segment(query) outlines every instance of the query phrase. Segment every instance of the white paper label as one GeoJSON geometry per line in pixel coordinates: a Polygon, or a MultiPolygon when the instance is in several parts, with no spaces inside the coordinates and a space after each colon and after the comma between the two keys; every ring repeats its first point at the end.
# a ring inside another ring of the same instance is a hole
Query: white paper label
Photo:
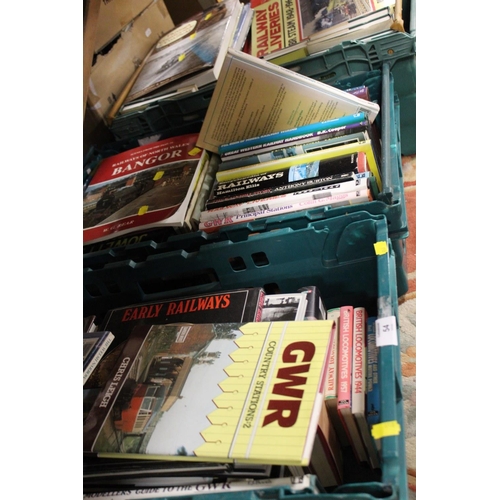
{"type": "Polygon", "coordinates": [[[396,320],[395,316],[388,316],[376,320],[376,344],[378,347],[390,345],[398,345],[397,327],[396,320]]]}

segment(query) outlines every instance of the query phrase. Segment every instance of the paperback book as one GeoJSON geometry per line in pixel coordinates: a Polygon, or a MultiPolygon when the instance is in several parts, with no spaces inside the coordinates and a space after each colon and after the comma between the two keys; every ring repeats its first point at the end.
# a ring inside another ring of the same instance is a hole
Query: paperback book
{"type": "Polygon", "coordinates": [[[202,171],[209,160],[209,153],[196,146],[198,134],[187,134],[166,139],[134,148],[102,160],[83,194],[83,244],[95,243],[141,230],[170,227],[182,227],[186,225],[186,215],[202,171]]]}
{"type": "Polygon", "coordinates": [[[337,145],[366,140],[371,138],[368,132],[368,121],[346,126],[338,129],[338,131],[328,133],[318,136],[317,140],[294,145],[290,144],[285,147],[269,149],[269,151],[250,155],[242,155],[238,157],[221,158],[221,163],[218,170],[225,170],[280,159],[285,157],[289,157],[316,151],[337,145]]]}
{"type": "Polygon", "coordinates": [[[217,81],[226,52],[232,43],[243,5],[237,0],[225,0],[205,10],[196,14],[163,36],[156,44],[148,56],[125,101],[129,103],[152,92],[169,85],[168,91],[176,90],[171,82],[176,82],[176,87],[181,87],[186,84],[183,78],[195,75],[194,83],[199,87],[217,81]]]}
{"type": "Polygon", "coordinates": [[[85,421],[83,433],[83,451],[105,457],[148,458],[152,459],[305,465],[309,464],[322,406],[326,360],[331,340],[331,321],[266,322],[182,325],[138,325],[130,336],[114,369],[85,421]],[[147,409],[141,406],[148,399],[147,409]]]}
{"type": "Polygon", "coordinates": [[[347,305],[340,307],[339,322],[339,337],[338,368],[338,396],[337,409],[346,434],[358,462],[367,462],[368,460],[363,441],[357,426],[355,417],[353,413],[352,406],[353,382],[352,384],[353,362],[353,350],[354,340],[353,336],[354,328],[354,307],[347,305]]]}
{"type": "Polygon", "coordinates": [[[286,193],[234,204],[229,204],[223,207],[206,210],[201,213],[200,222],[204,222],[218,220],[241,215],[243,216],[249,213],[253,213],[264,210],[270,210],[281,207],[285,205],[294,205],[322,199],[327,200],[331,200],[336,196],[343,193],[347,193],[370,189],[370,178],[351,178],[353,179],[338,183],[331,183],[306,189],[297,190],[286,193]]]}
{"type": "Polygon", "coordinates": [[[216,177],[217,182],[225,182],[250,176],[260,174],[266,174],[295,166],[306,164],[317,161],[322,161],[334,159],[361,152],[365,154],[368,169],[374,176],[378,189],[382,190],[382,183],[380,171],[372,140],[366,140],[364,141],[338,145],[307,153],[251,165],[225,170],[217,170],[216,177]]]}
{"type": "Polygon", "coordinates": [[[226,56],[202,125],[198,142],[199,147],[217,153],[220,145],[240,140],[259,136],[358,113],[366,112],[369,121],[373,122],[380,109],[377,103],[367,101],[342,90],[245,53],[229,49],[226,56]]]}
{"type": "Polygon", "coordinates": [[[114,339],[114,335],[109,331],[95,331],[91,332],[83,332],[83,385],[85,383],[100,361],[108,349],[114,339]]]}
{"type": "Polygon", "coordinates": [[[287,128],[280,131],[243,139],[221,144],[218,149],[222,161],[227,161],[238,158],[266,152],[285,147],[321,140],[325,134],[337,132],[347,126],[356,125],[367,120],[367,113],[356,113],[341,117],[291,128],[287,128]]]}
{"type": "Polygon", "coordinates": [[[370,188],[363,188],[357,190],[336,194],[326,197],[320,197],[316,199],[295,203],[297,204],[286,204],[272,208],[246,213],[248,214],[230,216],[220,219],[201,221],[199,225],[199,230],[209,233],[219,231],[220,228],[253,221],[259,219],[288,213],[315,209],[325,207],[334,207],[359,204],[374,200],[370,188]]]}

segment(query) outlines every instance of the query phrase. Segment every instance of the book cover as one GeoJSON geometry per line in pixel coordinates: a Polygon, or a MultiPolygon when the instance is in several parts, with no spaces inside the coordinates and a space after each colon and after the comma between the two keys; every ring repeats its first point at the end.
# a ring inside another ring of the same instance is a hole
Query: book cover
{"type": "Polygon", "coordinates": [[[232,322],[237,323],[261,321],[266,293],[263,288],[255,287],[197,294],[170,298],[117,308],[108,311],[100,326],[101,328],[113,331],[117,339],[116,344],[127,339],[134,327],[140,324],[162,324],[187,322],[192,323],[211,323],[232,322]]]}
{"type": "Polygon", "coordinates": [[[338,374],[338,398],[337,407],[340,418],[356,458],[360,462],[366,462],[368,459],[361,436],[358,429],[352,410],[352,398],[353,390],[352,383],[353,359],[354,307],[347,305],[340,307],[339,326],[338,374]]]}
{"type": "Polygon", "coordinates": [[[259,174],[226,182],[215,182],[210,196],[206,203],[206,210],[223,207],[235,203],[269,197],[275,195],[317,187],[327,184],[345,182],[370,175],[366,170],[366,158],[364,153],[356,153],[343,157],[293,166],[265,174],[259,174]]]}
{"type": "Polygon", "coordinates": [[[327,319],[332,321],[333,336],[331,350],[328,358],[327,371],[327,376],[325,382],[325,389],[324,393],[325,401],[325,405],[341,446],[349,446],[349,440],[345,429],[342,423],[338,409],[338,356],[340,308],[334,308],[327,311],[327,319]]]}
{"type": "Polygon", "coordinates": [[[307,306],[307,296],[299,292],[295,293],[266,294],[263,307],[261,321],[301,321],[305,319],[305,313],[307,306]]]}
{"type": "Polygon", "coordinates": [[[321,197],[312,200],[290,204],[286,204],[272,208],[260,210],[256,212],[252,212],[242,215],[228,216],[223,219],[219,219],[204,221],[200,221],[199,230],[209,233],[218,231],[222,227],[249,222],[259,219],[278,215],[324,207],[333,207],[351,205],[363,203],[373,200],[370,188],[366,188],[332,195],[329,197],[321,197]]]}
{"type": "Polygon", "coordinates": [[[367,320],[367,365],[366,388],[366,415],[368,423],[371,426],[380,422],[380,391],[378,373],[378,348],[376,344],[376,331],[375,327],[376,317],[370,316],[367,320]]]}
{"type": "Polygon", "coordinates": [[[323,320],[327,319],[327,315],[320,291],[317,286],[312,285],[299,288],[298,291],[306,295],[307,299],[307,303],[306,310],[304,318],[306,320],[323,320]]]}
{"type": "Polygon", "coordinates": [[[305,465],[309,464],[323,399],[325,360],[330,349],[331,321],[264,322],[237,324],[157,325],[137,326],[126,344],[111,376],[91,410],[84,424],[83,450],[106,457],[153,458],[171,460],[204,461],[305,465]]]}
{"type": "Polygon", "coordinates": [[[83,332],[83,385],[85,383],[100,361],[110,346],[114,338],[113,332],[108,331],[95,331],[91,332],[83,332]]]}
{"type": "Polygon", "coordinates": [[[343,33],[365,25],[386,15],[388,10],[393,16],[396,0],[378,0],[363,2],[357,2],[354,0],[333,0],[319,10],[314,21],[314,28],[309,34],[308,46],[317,39],[326,39],[339,33],[343,33]]]}
{"type": "Polygon", "coordinates": [[[367,316],[365,308],[361,307],[355,307],[353,314],[354,321],[353,326],[352,374],[352,401],[351,406],[354,417],[366,451],[369,464],[372,468],[376,468],[380,467],[380,462],[377,450],[375,446],[366,417],[366,345],[366,322],[367,316]]]}
{"type": "Polygon", "coordinates": [[[318,133],[317,140],[296,144],[290,144],[285,147],[270,148],[267,152],[260,152],[256,154],[244,154],[233,157],[221,157],[221,162],[219,170],[225,170],[278,159],[307,153],[333,146],[334,145],[357,141],[363,141],[371,138],[367,130],[367,121],[357,124],[353,124],[337,129],[337,131],[324,134],[318,133]]]}
{"type": "Polygon", "coordinates": [[[231,493],[241,498],[248,498],[253,497],[252,492],[256,491],[257,498],[272,498],[277,494],[284,497],[300,495],[307,497],[325,493],[323,485],[312,475],[307,475],[264,479],[230,479],[206,482],[201,478],[195,478],[190,485],[188,477],[182,484],[179,480],[177,484],[138,489],[132,488],[126,491],[122,490],[84,494],[82,499],[115,500],[121,500],[125,498],[129,500],[176,498],[187,497],[191,498],[198,495],[213,494],[213,498],[231,498],[231,493]],[[266,490],[270,490],[267,496],[266,490]]]}
{"type": "Polygon", "coordinates": [[[370,123],[374,120],[380,109],[377,103],[367,101],[324,83],[313,79],[272,63],[247,54],[229,49],[226,56],[202,125],[198,142],[199,147],[217,153],[220,145],[240,140],[294,128],[300,126],[354,114],[366,112],[370,123]]]}
{"type": "Polygon", "coordinates": [[[367,117],[366,113],[355,113],[349,115],[324,121],[311,123],[292,128],[287,128],[280,131],[234,141],[228,143],[224,143],[219,146],[218,151],[223,161],[250,155],[261,152],[266,152],[277,149],[281,146],[287,146],[303,144],[309,141],[315,141],[325,134],[336,132],[349,125],[357,125],[362,122],[367,121],[367,117]]]}
{"type": "Polygon", "coordinates": [[[168,85],[170,90],[174,90],[170,83],[181,80],[180,86],[184,85],[181,79],[196,74],[196,80],[199,87],[217,80],[227,49],[230,47],[242,8],[242,4],[237,0],[225,0],[209,8],[196,14],[163,36],[156,44],[146,60],[125,101],[128,103],[168,85]]]}
{"type": "Polygon", "coordinates": [[[102,241],[141,230],[164,227],[184,226],[187,211],[201,172],[210,155],[196,146],[198,134],[185,134],[137,147],[102,160],[83,194],[83,244],[102,241]]]}
{"type": "Polygon", "coordinates": [[[217,182],[225,182],[245,177],[252,175],[268,173],[298,165],[335,158],[343,157],[354,153],[365,152],[368,169],[374,176],[378,189],[382,190],[382,183],[379,167],[371,140],[365,141],[338,145],[323,149],[291,157],[287,157],[279,159],[227,170],[218,170],[216,174],[217,182]]]}
{"type": "Polygon", "coordinates": [[[306,203],[310,201],[321,199],[329,199],[333,200],[336,195],[370,188],[370,178],[354,178],[350,180],[338,183],[331,183],[306,189],[303,189],[249,201],[232,204],[222,207],[203,211],[200,218],[200,222],[212,221],[257,212],[263,210],[270,210],[290,204],[306,203]]]}

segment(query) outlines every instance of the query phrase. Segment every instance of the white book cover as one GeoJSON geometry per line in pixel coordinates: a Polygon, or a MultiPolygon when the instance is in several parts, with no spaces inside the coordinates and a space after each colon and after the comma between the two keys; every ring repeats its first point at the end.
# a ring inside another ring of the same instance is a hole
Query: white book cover
{"type": "Polygon", "coordinates": [[[322,82],[313,79],[267,61],[242,52],[229,49],[225,59],[201,129],[198,146],[217,153],[220,145],[244,139],[289,129],[334,118],[366,112],[371,123],[380,111],[378,104],[360,98],[322,82]]]}

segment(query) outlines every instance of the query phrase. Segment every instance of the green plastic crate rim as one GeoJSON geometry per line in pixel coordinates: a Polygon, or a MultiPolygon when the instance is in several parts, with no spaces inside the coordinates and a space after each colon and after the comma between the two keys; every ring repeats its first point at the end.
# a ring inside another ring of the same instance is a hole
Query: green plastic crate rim
{"type": "Polygon", "coordinates": [[[283,65],[284,67],[339,88],[345,88],[352,85],[352,78],[380,68],[384,65],[388,65],[395,81],[395,91],[398,95],[401,103],[401,114],[403,118],[401,125],[401,152],[406,155],[415,154],[416,150],[416,34],[396,31],[366,40],[346,41],[327,50],[283,65]]]}
{"type": "MultiPolygon", "coordinates": [[[[178,296],[238,288],[270,285],[285,293],[295,291],[302,286],[315,285],[319,287],[326,309],[348,303],[366,307],[369,314],[382,318],[394,316],[398,323],[398,307],[395,259],[384,216],[358,212],[322,221],[319,226],[296,230],[285,229],[257,234],[247,241],[236,242],[224,241],[202,246],[192,254],[181,249],[151,256],[142,262],[126,261],[109,264],[98,270],[84,269],[84,315],[94,314],[101,315],[109,308],[178,296]],[[92,296],[98,290],[98,296],[92,296]]],[[[337,493],[324,497],[355,500],[378,498],[381,491],[391,491],[383,498],[406,499],[407,489],[401,370],[399,347],[390,345],[380,348],[381,422],[398,422],[400,433],[382,438],[380,481],[349,483],[338,488],[337,493]]]]}

